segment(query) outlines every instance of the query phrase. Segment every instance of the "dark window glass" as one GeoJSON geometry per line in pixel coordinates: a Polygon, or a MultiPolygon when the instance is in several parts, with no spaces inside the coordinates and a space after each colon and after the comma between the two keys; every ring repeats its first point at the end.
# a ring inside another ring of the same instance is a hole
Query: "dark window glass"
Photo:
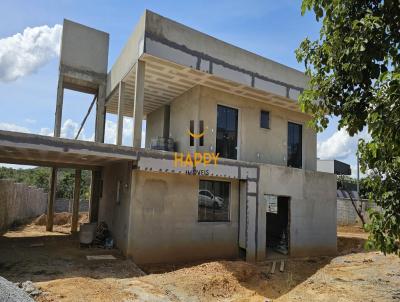
{"type": "Polygon", "coordinates": [[[287,153],[288,151],[287,165],[291,167],[300,168],[302,168],[302,125],[297,124],[289,122],[288,125],[288,148],[287,153]]]}
{"type": "Polygon", "coordinates": [[[269,112],[267,111],[261,111],[260,122],[260,127],[263,128],[268,129],[270,128],[269,121],[269,112]]]}
{"type": "MultiPolygon", "coordinates": [[[[190,120],[190,132],[193,133],[194,133],[194,121],[192,120],[190,120]]],[[[190,134],[190,146],[194,146],[194,139],[190,134]]]]}
{"type": "Polygon", "coordinates": [[[199,186],[198,201],[198,221],[229,221],[229,210],[230,188],[230,183],[228,182],[216,181],[200,180],[199,186]]]}
{"type": "Polygon", "coordinates": [[[221,158],[237,159],[237,142],[238,120],[238,110],[236,109],[224,106],[218,105],[217,110],[217,129],[216,148],[216,152],[219,153],[221,158]]]}
{"type": "MultiPolygon", "coordinates": [[[[199,122],[199,134],[204,132],[204,122],[205,121],[201,120],[199,122]]],[[[204,136],[203,136],[201,137],[200,137],[199,141],[199,145],[202,146],[204,146],[204,136]]]]}

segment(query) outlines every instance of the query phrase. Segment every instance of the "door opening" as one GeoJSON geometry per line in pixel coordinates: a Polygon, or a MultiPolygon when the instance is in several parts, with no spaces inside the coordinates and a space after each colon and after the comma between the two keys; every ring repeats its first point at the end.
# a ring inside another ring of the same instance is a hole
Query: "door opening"
{"type": "Polygon", "coordinates": [[[290,242],[289,237],[290,233],[289,212],[289,202],[290,198],[283,196],[277,196],[277,207],[271,209],[267,209],[266,216],[266,249],[268,257],[273,254],[278,253],[285,255],[289,255],[289,244],[290,242]]]}
{"type": "Polygon", "coordinates": [[[219,153],[221,158],[237,159],[237,155],[238,125],[238,109],[228,107],[219,105],[217,107],[217,125],[216,148],[216,152],[219,153]]]}

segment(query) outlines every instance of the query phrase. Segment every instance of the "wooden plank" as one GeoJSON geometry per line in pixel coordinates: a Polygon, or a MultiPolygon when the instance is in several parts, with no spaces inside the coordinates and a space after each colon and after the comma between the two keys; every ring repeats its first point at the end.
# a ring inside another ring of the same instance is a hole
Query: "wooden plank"
{"type": "Polygon", "coordinates": [[[78,227],[79,209],[80,192],[81,186],[81,170],[75,170],[75,179],[73,201],[72,216],[71,231],[72,233],[77,232],[78,227]]]}
{"type": "Polygon", "coordinates": [[[52,232],[53,230],[54,210],[54,203],[56,191],[57,173],[57,168],[52,168],[51,171],[50,182],[49,180],[50,185],[50,189],[48,195],[47,216],[46,227],[46,231],[52,232]]]}
{"type": "Polygon", "coordinates": [[[274,261],[273,260],[272,269],[271,267],[271,272],[269,273],[274,274],[276,266],[276,262],[274,261]]]}
{"type": "Polygon", "coordinates": [[[284,260],[281,260],[280,267],[280,272],[283,272],[284,270],[284,260]]]}

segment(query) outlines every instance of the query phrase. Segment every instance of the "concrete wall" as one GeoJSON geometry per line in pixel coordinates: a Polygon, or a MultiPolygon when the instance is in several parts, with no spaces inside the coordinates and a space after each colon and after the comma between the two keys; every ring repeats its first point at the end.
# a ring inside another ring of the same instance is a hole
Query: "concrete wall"
{"type": "MultiPolygon", "coordinates": [[[[352,204],[350,199],[343,199],[337,198],[337,225],[351,225],[358,224],[361,222],[352,204]]],[[[377,211],[381,211],[381,208],[374,203],[370,202],[367,200],[362,200],[360,201],[356,200],[355,203],[357,208],[360,209],[363,215],[366,222],[368,223],[370,220],[368,212],[369,208],[377,211]]]]}
{"type": "Polygon", "coordinates": [[[145,17],[146,17],[144,13],[136,25],[134,30],[112,67],[107,76],[107,90],[106,92],[107,96],[116,88],[119,83],[123,78],[132,68],[144,50],[144,39],[145,17]]]}
{"type": "Polygon", "coordinates": [[[307,85],[308,79],[304,73],[260,56],[222,41],[152,12],[146,10],[146,24],[145,28],[146,36],[145,45],[146,53],[186,66],[214,74],[227,80],[229,80],[249,86],[253,85],[256,88],[296,99],[301,89],[307,85]]]}
{"type": "MultiPolygon", "coordinates": [[[[198,131],[198,125],[199,115],[198,110],[199,106],[198,104],[200,97],[201,86],[196,86],[189,90],[177,98],[171,103],[170,108],[170,136],[175,140],[176,146],[176,150],[179,152],[194,151],[196,147],[190,147],[190,140],[189,136],[187,132],[190,128],[190,119],[195,121],[194,129],[196,134],[198,131]]],[[[195,144],[198,144],[197,140],[195,140],[195,144]]]]}
{"type": "Polygon", "coordinates": [[[146,120],[146,137],[145,146],[146,148],[150,148],[151,144],[151,139],[153,139],[159,137],[163,137],[165,124],[165,112],[166,108],[167,107],[163,106],[147,115],[146,120]]]}
{"type": "Polygon", "coordinates": [[[133,188],[132,192],[131,217],[131,226],[129,232],[129,240],[128,255],[132,257],[135,262],[140,264],[190,261],[202,259],[223,258],[233,258],[238,256],[238,202],[239,198],[238,181],[232,179],[230,206],[230,222],[198,222],[198,195],[199,177],[174,174],[144,172],[135,170],[133,175],[132,184],[133,188]]]}
{"type": "Polygon", "coordinates": [[[130,213],[129,215],[131,200],[131,182],[132,164],[128,164],[126,161],[122,163],[109,165],[103,168],[102,172],[103,190],[99,206],[99,222],[105,221],[110,229],[113,238],[117,246],[125,253],[127,249],[127,243],[130,219],[130,213]],[[117,196],[118,182],[120,182],[119,189],[119,200],[117,200],[117,196]]]}
{"type": "Polygon", "coordinates": [[[64,19],[61,46],[60,63],[64,65],[79,69],[103,74],[107,73],[109,40],[109,34],[74,22],[64,19]]]}
{"type": "MultiPolygon", "coordinates": [[[[57,198],[54,205],[54,210],[56,213],[65,212],[72,212],[73,203],[73,199],[61,198],[57,198]]],[[[80,200],[79,205],[79,211],[82,212],[88,212],[89,208],[89,201],[87,200],[80,200]]]]}
{"type": "MultiPolygon", "coordinates": [[[[216,139],[217,109],[218,104],[228,106],[239,109],[239,159],[243,161],[265,163],[287,166],[287,129],[289,120],[303,125],[303,166],[307,170],[316,171],[316,133],[305,125],[310,117],[304,114],[280,108],[269,104],[256,101],[203,86],[196,86],[175,99],[171,104],[171,120],[170,131],[171,137],[175,139],[178,152],[192,151],[196,149],[189,146],[189,139],[188,132],[190,120],[195,120],[195,132],[198,133],[198,121],[203,119],[206,132],[203,147],[196,147],[199,152],[215,152],[216,139]],[[260,113],[262,109],[270,112],[270,129],[260,128],[260,113]]],[[[147,123],[147,129],[156,128],[155,123],[147,123]]]]}
{"type": "Polygon", "coordinates": [[[257,259],[262,260],[265,254],[266,207],[264,199],[264,194],[270,194],[290,197],[290,217],[289,221],[290,227],[289,243],[291,256],[327,255],[336,253],[336,177],[332,174],[268,165],[260,165],[259,194],[258,225],[257,259]]]}
{"type": "Polygon", "coordinates": [[[19,183],[14,183],[13,181],[1,179],[0,182],[0,230],[5,230],[14,222],[27,218],[35,217],[45,213],[47,204],[47,194],[42,190],[19,183]]]}

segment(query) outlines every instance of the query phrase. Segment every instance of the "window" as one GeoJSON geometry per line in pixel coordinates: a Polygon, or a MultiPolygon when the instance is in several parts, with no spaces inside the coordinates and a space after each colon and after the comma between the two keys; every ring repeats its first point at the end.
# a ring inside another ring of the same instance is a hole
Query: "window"
{"type": "Polygon", "coordinates": [[[217,124],[216,147],[216,152],[219,153],[221,158],[237,159],[237,149],[238,127],[238,110],[236,109],[220,105],[217,105],[217,124]]]}
{"type": "Polygon", "coordinates": [[[270,128],[269,121],[269,112],[267,111],[261,111],[260,120],[260,127],[265,129],[269,129],[270,128]]]}
{"type": "MultiPolygon", "coordinates": [[[[190,120],[190,132],[193,133],[194,133],[194,120],[190,120]]],[[[189,137],[190,141],[190,146],[194,146],[194,138],[191,134],[189,137]]]]}
{"type": "Polygon", "coordinates": [[[198,221],[206,221],[210,222],[215,221],[229,221],[229,210],[230,188],[230,182],[216,181],[200,180],[198,198],[198,221]]]}
{"type": "MultiPolygon", "coordinates": [[[[201,120],[199,122],[199,134],[203,133],[204,131],[204,122],[205,121],[201,120]]],[[[204,136],[201,136],[199,140],[199,144],[200,146],[204,146],[204,136]]]]}
{"type": "Polygon", "coordinates": [[[289,167],[302,168],[302,125],[297,124],[289,122],[288,125],[288,147],[287,154],[288,152],[287,164],[289,167]]]}

